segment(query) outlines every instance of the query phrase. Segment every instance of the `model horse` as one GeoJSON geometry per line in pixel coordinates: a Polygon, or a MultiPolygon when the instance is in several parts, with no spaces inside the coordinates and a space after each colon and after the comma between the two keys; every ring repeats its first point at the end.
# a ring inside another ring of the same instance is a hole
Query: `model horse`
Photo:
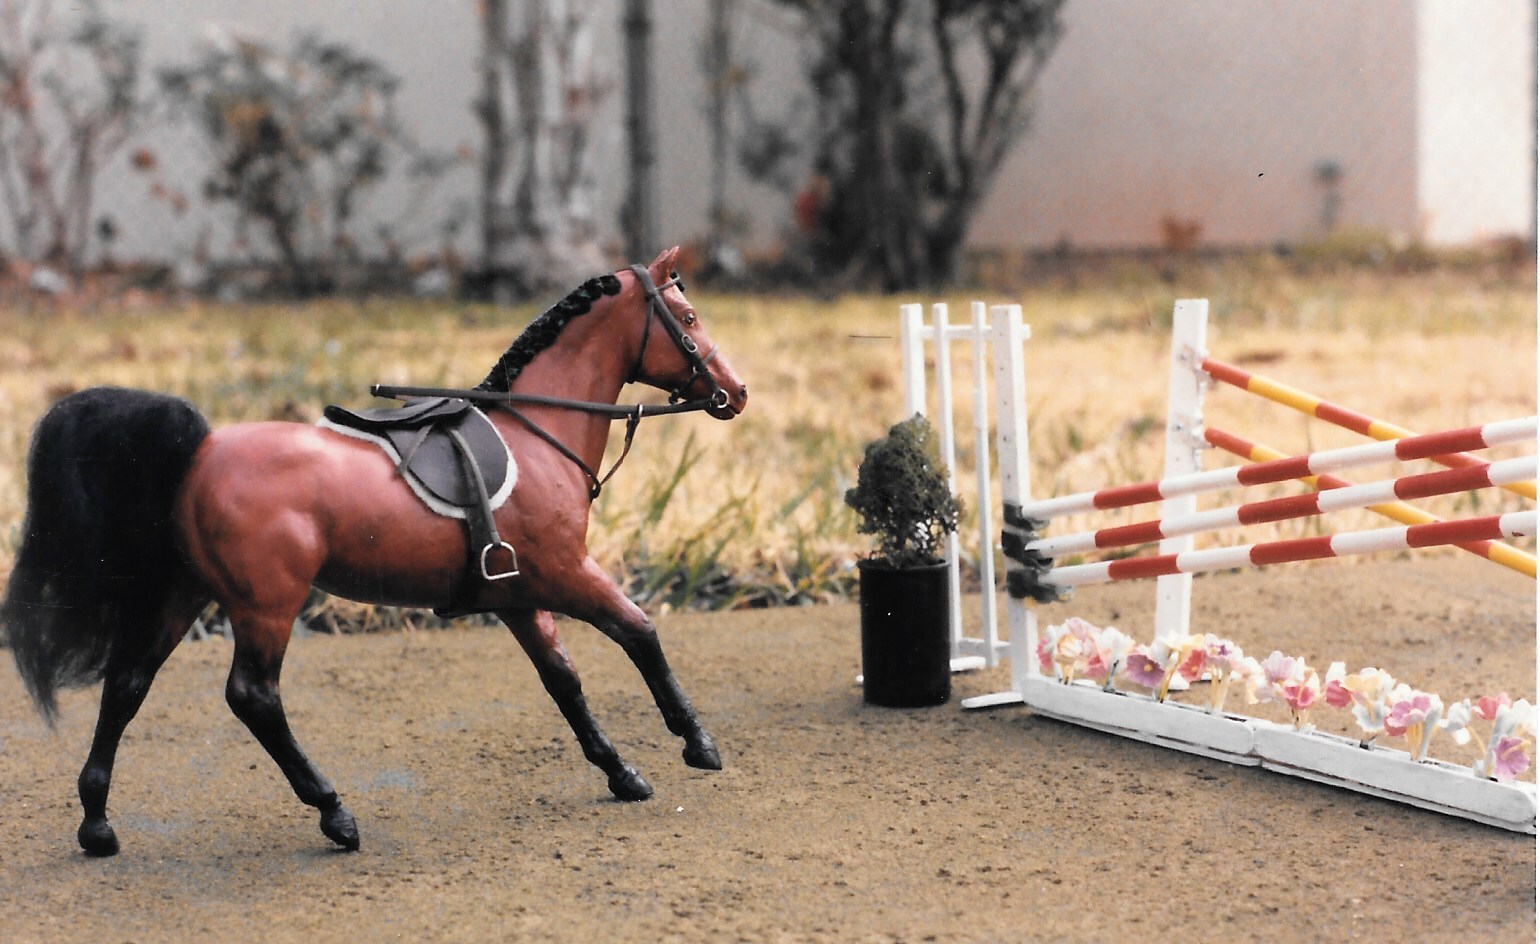
{"type": "Polygon", "coordinates": [[[710,416],[730,420],[746,406],[747,389],[716,349],[673,272],[677,247],[650,263],[589,281],[529,325],[476,390],[488,399],[524,397],[518,410],[483,407],[518,463],[517,487],[495,513],[497,531],[520,565],[509,580],[478,580],[467,596],[467,561],[475,556],[460,522],[436,514],[417,498],[389,457],[374,445],[316,426],[276,422],[246,423],[213,430],[190,404],[171,396],[101,387],[64,397],[40,419],[29,453],[28,509],[20,548],[0,612],[21,675],[41,713],[52,722],[57,688],[104,682],[95,736],[77,785],[85,814],[77,836],[87,854],[113,855],[119,844],[105,811],[116,750],[158,671],[207,604],[216,601],[230,621],[235,649],[225,694],[232,710],[278,764],[301,801],[319,810],[322,833],[347,850],[360,845],[355,819],[291,734],[278,687],[291,630],[311,588],[369,603],[493,612],[510,628],[574,732],[586,758],[606,774],[610,791],[621,800],[646,800],[652,788],[618,753],[593,717],[553,621],[553,611],[584,620],[618,643],[640,672],[690,767],[720,770],[720,755],[667,664],[652,623],[586,552],[588,514],[617,401],[625,383],[639,381],[697,401],[710,416]]]}

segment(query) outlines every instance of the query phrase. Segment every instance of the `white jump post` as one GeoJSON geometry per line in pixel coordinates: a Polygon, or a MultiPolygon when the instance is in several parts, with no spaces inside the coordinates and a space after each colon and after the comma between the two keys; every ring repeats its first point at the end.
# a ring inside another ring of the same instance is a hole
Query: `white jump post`
{"type": "MultiPolygon", "coordinates": [[[[995,379],[997,430],[1002,496],[1006,500],[1024,492],[1025,460],[1024,409],[1010,400],[1011,387],[1001,381],[1022,375],[1022,346],[1028,335],[1019,306],[997,306],[990,310],[983,302],[972,302],[970,322],[951,324],[946,303],[931,305],[931,323],[927,324],[920,304],[900,305],[904,417],[921,414],[933,417],[952,490],[956,493],[958,477],[951,343],[955,340],[971,343],[972,386],[970,404],[976,466],[978,531],[977,556],[983,593],[981,626],[976,637],[966,634],[962,612],[960,585],[961,534],[949,534],[945,546],[952,597],[951,613],[952,671],[964,671],[997,665],[1007,644],[1000,638],[998,609],[995,597],[995,552],[1001,525],[996,515],[989,444],[990,414],[989,396],[990,378],[986,370],[985,348],[990,346],[995,379]],[[934,345],[937,406],[935,414],[929,409],[925,343],[934,345]],[[1019,435],[1013,424],[1017,419],[1023,424],[1019,435]]],[[[1013,625],[1018,618],[1012,607],[1013,625]]]]}
{"type": "MultiPolygon", "coordinates": [[[[1189,634],[1191,578],[1195,572],[1448,544],[1456,545],[1533,577],[1534,557],[1495,540],[1537,532],[1535,510],[1444,522],[1409,506],[1391,507],[1382,503],[1493,486],[1532,495],[1536,457],[1485,462],[1459,453],[1536,439],[1536,416],[1417,436],[1374,420],[1400,438],[1295,457],[1252,455],[1252,464],[1202,471],[1199,452],[1208,446],[1204,425],[1207,301],[1177,301],[1173,320],[1164,475],[1160,480],[1035,501],[1030,500],[1025,413],[1026,387],[1019,342],[997,343],[996,374],[999,458],[1007,531],[1011,590],[1047,599],[1074,586],[1157,577],[1155,635],[1189,634]],[[1192,539],[1199,532],[1367,506],[1405,526],[1196,551],[1192,539]],[[1360,485],[1334,480],[1330,490],[1197,512],[1198,493],[1297,479],[1368,464],[1430,458],[1456,471],[1416,474],[1360,485]],[[1103,509],[1158,503],[1157,519],[1063,536],[1039,536],[1049,519],[1103,509]],[[1061,567],[1052,566],[1053,556],[1158,541],[1156,555],[1061,567]],[[1492,545],[1510,553],[1490,554],[1492,545]]],[[[1037,619],[1030,605],[1011,605],[1010,651],[1012,690],[963,700],[965,709],[1023,703],[1040,715],[1203,756],[1254,766],[1521,832],[1536,833],[1536,785],[1498,782],[1473,775],[1470,769],[1437,761],[1412,762],[1404,752],[1380,746],[1365,751],[1358,742],[1124,691],[1106,691],[1092,682],[1063,683],[1042,673],[1037,659],[1037,619]]],[[[1009,319],[995,316],[996,332],[1009,319]]],[[[1313,399],[1290,390],[1296,401],[1313,399]]]]}
{"type": "MultiPolygon", "coordinates": [[[[1173,315],[1173,341],[1170,353],[1164,473],[1165,479],[1201,471],[1201,462],[1204,383],[1195,367],[1206,356],[1208,300],[1178,300],[1173,315]]],[[[1155,625],[1157,636],[1186,633],[1190,624],[1192,575],[1185,573],[1157,578],[1155,625]]],[[[1161,506],[1161,517],[1168,518],[1194,514],[1196,510],[1196,495],[1169,498],[1161,506]]],[[[1162,555],[1189,552],[1195,547],[1193,535],[1182,535],[1161,540],[1159,551],[1162,555]]]]}

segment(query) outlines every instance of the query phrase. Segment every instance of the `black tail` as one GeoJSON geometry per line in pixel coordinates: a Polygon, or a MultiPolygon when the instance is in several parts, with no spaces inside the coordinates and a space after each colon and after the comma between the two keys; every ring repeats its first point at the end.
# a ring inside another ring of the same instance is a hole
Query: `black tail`
{"type": "Polygon", "coordinates": [[[99,680],[115,647],[132,647],[124,654],[152,645],[172,581],[186,566],[176,546],[171,518],[177,490],[210,426],[192,405],[173,396],[102,386],[69,395],[50,408],[35,428],[28,458],[28,504],[17,559],[0,606],[0,617],[19,671],[39,711],[52,723],[57,713],[56,692],[60,686],[84,686],[99,680]]]}

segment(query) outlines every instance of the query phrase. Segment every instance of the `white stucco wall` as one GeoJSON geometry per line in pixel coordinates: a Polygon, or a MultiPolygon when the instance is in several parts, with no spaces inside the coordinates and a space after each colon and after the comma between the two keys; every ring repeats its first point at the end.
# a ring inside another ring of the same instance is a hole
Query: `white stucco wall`
{"type": "Polygon", "coordinates": [[[1408,0],[1345,0],[1333,4],[1277,0],[1231,4],[1184,0],[1142,5],[1111,0],[1077,0],[1068,6],[1069,32],[1041,87],[1038,120],[1003,174],[1005,182],[975,229],[974,240],[989,244],[1068,242],[1078,246],[1139,246],[1158,242],[1162,217],[1198,222],[1204,244],[1255,245],[1309,237],[1319,232],[1325,194],[1313,175],[1318,161],[1333,161],[1342,168],[1340,224],[1406,230],[1415,224],[1415,160],[1410,148],[1415,130],[1413,3],[1408,0]]]}
{"type": "Polygon", "coordinates": [[[1420,235],[1434,245],[1460,244],[1529,231],[1534,207],[1534,80],[1535,6],[1522,0],[1420,0],[1417,36],[1418,80],[1417,179],[1420,235]]]}
{"type": "MultiPolygon", "coordinates": [[[[1342,168],[1339,223],[1450,242],[1528,231],[1532,210],[1534,5],[1515,0],[1069,0],[1067,35],[1041,82],[1032,130],[1009,160],[970,237],[979,246],[1127,247],[1156,244],[1163,216],[1199,222],[1205,245],[1265,245],[1319,234],[1325,195],[1313,172],[1322,160],[1342,168]]],[[[401,75],[400,112],[423,139],[448,149],[479,140],[469,104],[476,90],[474,0],[415,3],[381,0],[104,0],[108,11],[144,27],[150,58],[156,64],[188,59],[208,25],[281,43],[301,28],[315,28],[386,62],[401,75]]],[[[662,230],[666,241],[683,241],[704,233],[709,168],[699,44],[706,28],[706,0],[654,0],[659,92],[662,230]]],[[[104,207],[124,220],[120,254],[169,256],[187,252],[199,225],[139,196],[144,183],[120,166],[107,172],[104,207]]],[[[597,45],[616,84],[599,131],[605,221],[613,221],[623,190],[624,147],[621,102],[620,0],[594,0],[597,45]]],[[[758,73],[756,88],[772,115],[803,94],[796,47],[751,0],[741,0],[745,18],[740,42],[758,73]]],[[[789,220],[789,199],[734,175],[733,203],[754,220],[751,242],[770,243],[789,220]]],[[[403,234],[415,245],[432,245],[443,210],[474,197],[474,176],[468,167],[444,183],[432,204],[403,223],[403,234]]],[[[168,176],[195,192],[200,156],[186,137],[161,137],[168,176]]],[[[404,197],[398,188],[376,202],[387,218],[399,214],[404,197]]]]}

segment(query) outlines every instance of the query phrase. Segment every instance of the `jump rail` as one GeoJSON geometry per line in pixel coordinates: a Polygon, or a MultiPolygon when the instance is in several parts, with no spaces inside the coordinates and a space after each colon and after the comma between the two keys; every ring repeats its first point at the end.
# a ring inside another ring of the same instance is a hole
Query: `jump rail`
{"type": "Polygon", "coordinates": [[[1053,568],[1043,581],[1048,587],[1061,588],[1156,577],[1173,574],[1193,573],[1447,545],[1459,541],[1490,540],[1532,535],[1536,534],[1536,511],[1354,532],[1140,558],[1134,558],[1053,568]]]}
{"type": "MultiPolygon", "coordinates": [[[[1486,540],[1470,542],[1455,542],[1454,546],[1484,558],[1533,579],[1537,577],[1537,561],[1534,556],[1510,545],[1495,541],[1486,540]]],[[[1207,425],[1202,435],[1208,444],[1245,460],[1260,462],[1285,458],[1285,454],[1268,446],[1207,425]]],[[[1444,519],[1401,501],[1367,505],[1368,510],[1401,523],[1410,525],[1433,523],[1444,519]]],[[[1315,476],[1308,476],[1300,480],[1322,490],[1348,488],[1352,483],[1328,473],[1315,476]]]]}
{"type": "Polygon", "coordinates": [[[1206,511],[1173,519],[1159,519],[1033,541],[1024,546],[1027,551],[1049,557],[1151,543],[1170,537],[1241,526],[1307,517],[1394,501],[1429,497],[1529,480],[1537,476],[1537,457],[1524,457],[1470,467],[1430,473],[1302,495],[1284,497],[1206,511]]]}
{"type": "Polygon", "coordinates": [[[1201,494],[1222,489],[1273,483],[1394,460],[1433,459],[1450,453],[1535,440],[1537,417],[1531,417],[1396,440],[1348,447],[1253,464],[1206,471],[1183,476],[1030,502],[1020,507],[1019,513],[1026,518],[1048,519],[1095,510],[1104,510],[1146,504],[1176,497],[1201,494]]]}
{"type": "MultiPolygon", "coordinates": [[[[1198,365],[1210,378],[1340,427],[1377,440],[1386,441],[1415,437],[1415,433],[1407,429],[1366,415],[1320,398],[1265,376],[1252,373],[1211,357],[1204,357],[1198,365]]],[[[1481,463],[1476,457],[1459,454],[1429,457],[1432,461],[1454,468],[1468,467],[1481,463]]],[[[1536,498],[1535,482],[1517,482],[1500,486],[1507,490],[1531,499],[1536,498]]]]}
{"type": "MultiPolygon", "coordinates": [[[[1173,325],[1164,474],[1160,480],[1031,502],[1025,463],[1026,416],[1001,417],[1001,438],[1014,443],[1013,492],[1004,494],[1006,554],[1027,566],[1008,564],[1007,583],[1015,590],[1018,578],[1027,577],[1058,593],[1079,585],[1156,577],[1156,637],[1189,632],[1193,572],[1447,544],[1456,545],[1533,577],[1535,558],[1496,539],[1536,533],[1534,510],[1445,522],[1400,500],[1494,485],[1533,495],[1534,457],[1485,463],[1465,452],[1536,439],[1537,418],[1530,417],[1420,436],[1206,356],[1207,301],[1178,301],[1173,325]],[[1381,442],[1290,457],[1233,434],[1204,427],[1202,410],[1205,388],[1216,379],[1367,434],[1381,442]],[[1403,523],[1398,527],[1195,551],[1192,535],[1214,528],[1317,514],[1362,506],[1403,523]],[[1053,517],[1161,502],[1158,520],[1061,537],[1040,538],[1037,533],[1053,517]],[[1316,494],[1255,502],[1199,514],[1195,497],[1206,491],[1299,479],[1322,489],[1316,494]],[[1429,458],[1455,470],[1354,485],[1329,473],[1374,463],[1429,458]],[[1157,556],[1052,568],[1052,556],[1089,549],[1147,543],[1160,540],[1157,556]],[[1244,465],[1202,472],[1199,449],[1220,448],[1249,461],[1244,465]]],[[[1037,661],[1037,613],[1029,606],[1011,606],[1009,649],[1013,690],[964,700],[965,709],[1025,703],[1034,713],[1192,753],[1268,769],[1522,832],[1536,833],[1536,792],[1533,784],[1500,783],[1475,777],[1469,770],[1440,762],[1412,763],[1403,752],[1290,729],[1258,719],[1209,713],[1199,708],[1082,684],[1065,685],[1043,674],[1037,661]]],[[[1009,395],[997,395],[998,402],[1026,402],[1024,371],[1017,369],[1009,395]]]]}

